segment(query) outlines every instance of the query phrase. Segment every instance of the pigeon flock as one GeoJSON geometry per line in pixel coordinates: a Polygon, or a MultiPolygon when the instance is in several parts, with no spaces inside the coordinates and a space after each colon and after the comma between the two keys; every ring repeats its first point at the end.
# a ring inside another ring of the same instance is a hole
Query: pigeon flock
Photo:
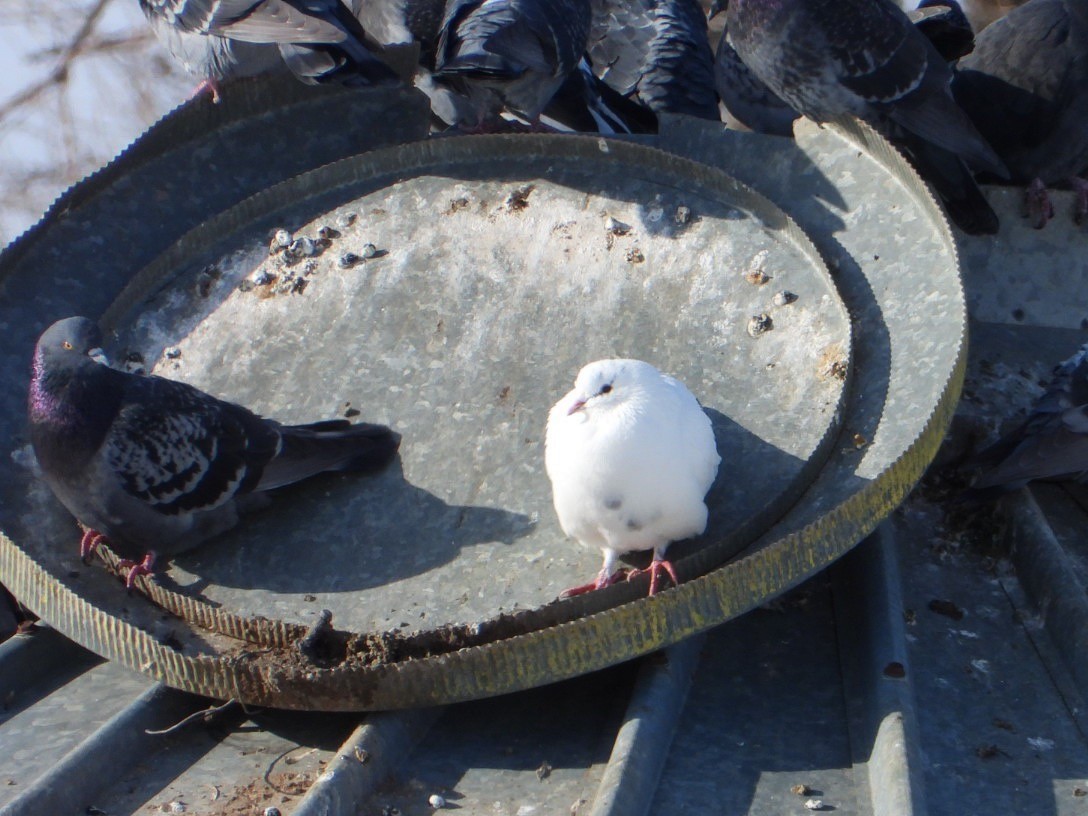
{"type": "MultiPolygon", "coordinates": [[[[714,0],[705,11],[699,0],[189,0],[138,0],[155,33],[218,102],[220,82],[278,70],[311,84],[366,86],[413,82],[431,98],[436,127],[475,131],[520,127],[617,133],[652,133],[664,113],[726,122],[788,138],[799,115],[821,123],[847,115],[863,119],[896,144],[937,192],[953,222],[970,234],[993,234],[999,224],[975,178],[1000,179],[1026,186],[1026,209],[1039,229],[1054,215],[1046,188],[1065,184],[1077,191],[1076,219],[1088,215],[1088,52],[1088,0],[1031,0],[977,33],[954,0],[926,0],[909,14],[891,0],[714,0]],[[708,16],[725,22],[715,51],[708,33],[708,16]]],[[[102,359],[100,330],[90,319],[74,317],[57,322],[43,333],[35,349],[28,405],[30,438],[46,483],[86,530],[79,549],[85,559],[103,539],[129,563],[128,584],[153,570],[156,557],[171,557],[227,530],[274,490],[327,471],[371,471],[387,465],[398,452],[401,437],[385,426],[336,420],[289,427],[175,381],[119,371],[102,359]]],[[[619,578],[617,557],[650,549],[650,595],[676,573],[664,556],[669,543],[704,533],[709,513],[705,501],[721,461],[710,421],[686,386],[639,360],[611,359],[587,364],[547,417],[544,461],[560,526],[567,535],[604,553],[597,579],[564,594],[573,595],[607,586],[619,578]]],[[[1081,474],[1080,442],[1088,431],[1087,349],[1057,369],[1059,376],[1023,426],[982,456],[976,491],[1004,489],[1033,479],[1081,474]]]]}
{"type": "MultiPolygon", "coordinates": [[[[969,234],[995,234],[999,220],[977,185],[976,177],[1024,185],[1026,209],[1036,227],[1043,227],[1053,211],[1045,190],[1059,184],[1077,191],[1076,220],[1088,215],[1088,184],[1080,176],[1088,167],[1088,96],[1082,92],[1088,67],[1088,13],[1082,0],[1031,0],[976,34],[956,0],[924,0],[907,13],[893,0],[712,0],[706,10],[725,24],[715,51],[701,0],[138,0],[163,44],[217,97],[223,80],[281,70],[305,82],[365,85],[412,82],[429,96],[437,127],[477,132],[521,127],[608,133],[653,133],[663,112],[719,121],[770,134],[791,137],[794,120],[801,115],[822,122],[848,115],[863,119],[894,142],[936,191],[953,222],[969,234]]],[[[985,3],[973,0],[968,11],[986,18],[985,3]]]]}

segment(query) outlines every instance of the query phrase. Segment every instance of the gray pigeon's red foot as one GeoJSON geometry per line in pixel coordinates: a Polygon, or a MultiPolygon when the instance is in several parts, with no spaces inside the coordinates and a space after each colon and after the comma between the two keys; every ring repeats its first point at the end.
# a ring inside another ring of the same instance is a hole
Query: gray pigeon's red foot
{"type": "Polygon", "coordinates": [[[106,539],[105,535],[93,529],[87,528],[84,532],[80,542],[80,558],[83,563],[89,563],[89,559],[101,543],[106,539]]]}
{"type": "Polygon", "coordinates": [[[118,566],[123,569],[128,569],[128,571],[125,582],[127,589],[132,589],[134,585],[136,577],[141,575],[148,576],[153,574],[156,557],[155,552],[148,552],[142,561],[138,563],[128,559],[119,560],[118,566]]]}
{"type": "Polygon", "coordinates": [[[598,590],[616,583],[624,577],[630,577],[633,572],[638,572],[625,569],[618,569],[610,575],[604,570],[599,573],[595,581],[564,590],[559,597],[564,598],[572,597],[593,591],[598,590]]]}
{"type": "Polygon", "coordinates": [[[1075,194],[1074,222],[1080,226],[1088,216],[1088,180],[1078,177],[1073,177],[1070,181],[1071,187],[1075,194]]]}
{"type": "Polygon", "coordinates": [[[649,566],[643,570],[634,570],[628,577],[629,580],[639,574],[649,572],[651,577],[650,584],[649,595],[652,596],[658,591],[658,578],[661,572],[667,573],[675,586],[679,586],[679,581],[671,562],[654,557],[649,566]]]}
{"type": "Polygon", "coordinates": [[[1053,218],[1055,213],[1053,205],[1049,198],[1046,187],[1041,179],[1037,178],[1028,185],[1025,191],[1025,215],[1030,218],[1032,225],[1035,229],[1043,229],[1048,221],[1053,218]]]}

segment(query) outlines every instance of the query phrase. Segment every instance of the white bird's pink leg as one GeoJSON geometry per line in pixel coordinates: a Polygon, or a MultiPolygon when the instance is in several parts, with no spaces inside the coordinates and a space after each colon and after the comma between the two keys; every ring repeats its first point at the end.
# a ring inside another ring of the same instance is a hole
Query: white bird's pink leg
{"type": "Polygon", "coordinates": [[[608,549],[603,549],[604,558],[602,567],[596,579],[592,582],[567,589],[560,594],[561,599],[583,594],[603,588],[615,583],[628,574],[628,570],[623,569],[617,570],[615,566],[617,557],[615,551],[608,549]]]}

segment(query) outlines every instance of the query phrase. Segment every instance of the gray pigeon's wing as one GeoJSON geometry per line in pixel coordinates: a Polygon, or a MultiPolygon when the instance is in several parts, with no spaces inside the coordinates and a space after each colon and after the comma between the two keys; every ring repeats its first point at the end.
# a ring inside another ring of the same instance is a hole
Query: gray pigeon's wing
{"type": "Polygon", "coordinates": [[[588,6],[583,6],[584,0],[513,0],[485,3],[480,0],[456,0],[448,6],[435,62],[439,73],[460,72],[500,78],[515,78],[528,70],[547,75],[559,75],[573,70],[584,52],[589,23],[588,6]]]}
{"type": "Polygon", "coordinates": [[[697,0],[593,0],[588,54],[597,74],[615,90],[626,96],[634,95],[652,111],[684,113],[710,119],[719,119],[714,86],[713,59],[708,40],[706,18],[697,0]]]}
{"type": "Polygon", "coordinates": [[[253,489],[258,482],[265,464],[274,456],[281,441],[275,425],[238,406],[220,401],[184,384],[156,377],[126,379],[125,405],[118,414],[102,447],[108,464],[117,475],[123,491],[165,515],[211,509],[253,489]]]}
{"type": "Polygon", "coordinates": [[[962,60],[953,85],[956,98],[982,132],[1002,155],[1010,158],[1021,181],[1029,181],[1037,174],[1050,184],[1082,171],[1088,162],[1088,141],[1083,137],[1088,124],[1088,8],[1082,3],[1067,3],[1062,0],[1034,0],[985,29],[977,38],[975,51],[962,60]]]}
{"type": "Polygon", "coordinates": [[[753,131],[788,137],[793,135],[793,123],[799,116],[798,112],[780,98],[742,61],[730,42],[727,31],[723,31],[715,56],[714,71],[716,89],[725,107],[734,118],[753,131]]]}
{"type": "Polygon", "coordinates": [[[1007,457],[993,468],[983,473],[971,487],[976,490],[996,486],[1021,484],[1034,480],[1061,477],[1078,477],[1088,471],[1088,406],[1081,405],[1054,417],[1042,428],[1037,427],[1023,439],[1007,457]]]}
{"type": "Polygon", "coordinates": [[[241,41],[268,43],[340,43],[350,36],[335,20],[339,0],[320,0],[299,4],[276,0],[167,0],[140,0],[154,12],[165,17],[175,26],[184,30],[227,37],[241,41]]]}

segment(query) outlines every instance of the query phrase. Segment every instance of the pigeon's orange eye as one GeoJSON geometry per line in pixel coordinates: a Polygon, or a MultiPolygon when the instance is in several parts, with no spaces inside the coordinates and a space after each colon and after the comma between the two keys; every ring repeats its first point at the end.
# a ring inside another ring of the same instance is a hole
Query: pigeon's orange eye
{"type": "Polygon", "coordinates": [[[64,342],[63,340],[63,347],[68,350],[72,350],[73,346],[69,341],[65,340],[64,342]]]}

